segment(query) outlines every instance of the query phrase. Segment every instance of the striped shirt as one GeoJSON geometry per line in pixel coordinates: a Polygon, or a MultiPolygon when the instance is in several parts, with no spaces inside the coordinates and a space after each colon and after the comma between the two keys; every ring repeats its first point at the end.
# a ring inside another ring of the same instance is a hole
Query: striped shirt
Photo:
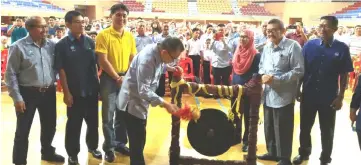
{"type": "Polygon", "coordinates": [[[349,46],[350,50],[350,55],[353,56],[361,54],[361,36],[351,36],[350,38],[350,42],[349,46]]]}

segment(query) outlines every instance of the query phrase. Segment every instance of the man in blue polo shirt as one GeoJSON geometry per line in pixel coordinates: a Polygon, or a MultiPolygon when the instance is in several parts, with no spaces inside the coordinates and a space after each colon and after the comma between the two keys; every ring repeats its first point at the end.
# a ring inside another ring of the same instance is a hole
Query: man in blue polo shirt
{"type": "Polygon", "coordinates": [[[28,32],[25,27],[24,24],[24,18],[17,18],[16,20],[16,24],[15,22],[8,31],[7,33],[10,37],[11,35],[11,43],[13,43],[20,39],[21,39],[27,36],[28,32]]]}
{"type": "Polygon", "coordinates": [[[97,61],[94,49],[95,49],[95,43],[91,38],[84,35],[85,24],[82,15],[76,11],[69,11],[65,16],[66,25],[70,30],[68,36],[60,40],[55,47],[55,69],[59,71],[61,83],[63,87],[64,95],[64,102],[67,106],[67,116],[68,118],[66,126],[65,145],[66,150],[69,157],[68,162],[69,165],[77,165],[78,161],[77,156],[80,150],[80,146],[79,142],[82,123],[84,118],[87,125],[86,141],[89,153],[91,153],[96,159],[102,159],[102,153],[97,149],[98,145],[98,104],[99,82],[97,74],[97,61]]]}
{"type": "Polygon", "coordinates": [[[299,84],[303,84],[303,91],[298,93],[297,97],[301,104],[300,110],[301,115],[300,132],[300,142],[299,155],[294,158],[293,163],[296,164],[301,164],[304,160],[308,160],[310,154],[312,149],[310,132],[314,123],[317,112],[318,112],[321,132],[322,150],[320,158],[321,165],[325,165],[331,162],[331,156],[333,145],[334,130],[335,126],[336,111],[341,109],[347,82],[347,73],[353,71],[352,63],[348,46],[342,42],[334,39],[333,34],[337,31],[338,21],[336,17],[332,16],[325,16],[320,19],[319,29],[321,38],[312,40],[306,43],[303,49],[303,54],[305,61],[305,72],[303,80],[301,80],[299,84]]]}

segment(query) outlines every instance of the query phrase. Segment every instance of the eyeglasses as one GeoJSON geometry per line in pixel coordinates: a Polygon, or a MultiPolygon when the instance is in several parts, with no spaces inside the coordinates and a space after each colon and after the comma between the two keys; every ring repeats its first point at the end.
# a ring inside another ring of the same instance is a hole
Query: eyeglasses
{"type": "Polygon", "coordinates": [[[275,33],[281,30],[279,29],[274,29],[276,28],[272,29],[267,29],[266,32],[269,33],[275,33]]]}

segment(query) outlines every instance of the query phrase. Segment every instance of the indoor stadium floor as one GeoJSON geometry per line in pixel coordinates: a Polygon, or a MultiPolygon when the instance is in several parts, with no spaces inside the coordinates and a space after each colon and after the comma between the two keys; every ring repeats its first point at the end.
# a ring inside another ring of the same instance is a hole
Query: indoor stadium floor
{"type": "MultiPolygon", "coordinates": [[[[166,111],[158,107],[155,107],[150,109],[147,125],[147,139],[144,153],[147,165],[168,165],[168,151],[170,144],[171,117],[166,111]]],[[[360,156],[360,151],[358,144],[356,133],[352,131],[349,119],[349,105],[351,98],[351,92],[348,91],[345,98],[343,109],[337,113],[332,165],[359,165],[360,156]]],[[[12,164],[12,150],[16,124],[16,117],[14,111],[13,102],[6,92],[2,92],[1,95],[1,143],[1,156],[0,165],[8,165],[12,164]]],[[[53,144],[56,148],[58,153],[66,157],[66,153],[64,145],[65,129],[67,119],[66,114],[66,107],[63,101],[63,95],[59,92],[57,95],[58,104],[57,102],[57,129],[53,144]]],[[[28,165],[50,165],[51,163],[41,161],[40,146],[40,125],[38,113],[34,120],[29,138],[28,165]]],[[[129,158],[116,154],[117,157],[114,163],[103,163],[93,158],[88,158],[87,148],[85,142],[86,126],[84,122],[81,137],[81,151],[78,156],[80,165],[117,164],[129,164],[129,158]]],[[[313,147],[313,151],[309,161],[302,164],[305,165],[316,165],[320,164],[318,159],[320,155],[321,145],[320,133],[318,121],[317,119],[312,131],[313,147]]],[[[181,154],[185,156],[192,156],[202,158],[207,158],[194,151],[188,142],[186,133],[187,123],[182,121],[181,128],[180,142],[181,146],[181,154]]],[[[216,157],[209,157],[209,159],[232,160],[241,160],[244,153],[241,152],[241,144],[232,147],[228,152],[216,157]]],[[[300,123],[299,116],[299,104],[297,103],[295,109],[295,125],[293,149],[292,157],[296,156],[299,144],[299,127],[300,123]]],[[[262,154],[266,152],[263,124],[261,124],[258,133],[258,154],[262,154]]],[[[221,108],[220,104],[215,99],[206,99],[200,98],[202,108],[221,108]]],[[[99,134],[100,132],[99,149],[101,149],[103,138],[101,123],[101,118],[100,116],[99,134]]],[[[259,161],[258,165],[276,165],[276,162],[259,161]]],[[[229,108],[230,104],[228,100],[221,100],[222,104],[229,108]]],[[[194,99],[187,97],[186,100],[190,103],[194,103],[194,99]]],[[[262,109],[260,117],[263,121],[262,109]]]]}

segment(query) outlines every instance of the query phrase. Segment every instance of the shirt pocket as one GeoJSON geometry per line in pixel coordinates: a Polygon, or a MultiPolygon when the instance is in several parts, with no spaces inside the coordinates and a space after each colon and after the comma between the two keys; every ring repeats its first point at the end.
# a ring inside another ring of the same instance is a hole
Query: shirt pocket
{"type": "Polygon", "coordinates": [[[288,70],[289,68],[290,63],[289,58],[289,57],[288,53],[284,52],[281,51],[280,53],[276,54],[275,58],[274,56],[275,64],[276,69],[283,71],[284,70],[288,70]]]}
{"type": "Polygon", "coordinates": [[[96,60],[95,50],[91,48],[86,48],[85,53],[85,55],[91,57],[92,60],[94,60],[94,62],[98,62],[96,60]]]}
{"type": "Polygon", "coordinates": [[[38,62],[39,58],[37,54],[36,54],[31,50],[29,51],[28,51],[26,55],[25,55],[23,60],[22,65],[24,68],[28,68],[36,66],[39,62],[39,60],[38,62]]]}

